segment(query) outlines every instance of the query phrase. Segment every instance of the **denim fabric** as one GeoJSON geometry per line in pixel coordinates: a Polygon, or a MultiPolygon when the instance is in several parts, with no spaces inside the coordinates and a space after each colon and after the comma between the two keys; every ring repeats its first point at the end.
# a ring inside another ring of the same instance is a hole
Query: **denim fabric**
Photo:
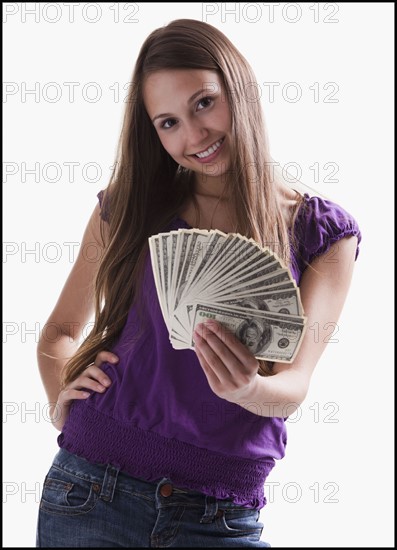
{"type": "Polygon", "coordinates": [[[229,499],[223,500],[197,492],[176,487],[170,479],[164,478],[153,484],[127,475],[111,464],[92,464],[85,459],[61,449],[56,455],[44,482],[38,517],[36,547],[206,547],[270,547],[268,543],[260,539],[264,525],[258,521],[261,510],[238,506],[229,499]]]}

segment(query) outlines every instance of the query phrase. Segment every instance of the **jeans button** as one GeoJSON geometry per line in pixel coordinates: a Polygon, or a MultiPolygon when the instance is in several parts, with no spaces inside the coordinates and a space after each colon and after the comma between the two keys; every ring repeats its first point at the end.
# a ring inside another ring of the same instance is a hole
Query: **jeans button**
{"type": "Polygon", "coordinates": [[[165,483],[167,484],[162,485],[160,489],[160,494],[164,497],[168,497],[172,495],[173,489],[172,485],[169,483],[165,483]]]}

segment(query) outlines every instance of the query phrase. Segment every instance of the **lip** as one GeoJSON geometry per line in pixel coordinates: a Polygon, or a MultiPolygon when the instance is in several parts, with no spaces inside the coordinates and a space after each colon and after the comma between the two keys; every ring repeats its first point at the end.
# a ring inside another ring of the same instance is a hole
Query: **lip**
{"type": "MultiPolygon", "coordinates": [[[[224,137],[219,139],[223,139],[223,140],[222,144],[218,147],[218,149],[208,156],[203,158],[200,158],[195,155],[197,154],[189,155],[192,157],[200,163],[206,163],[211,162],[216,158],[223,148],[225,141],[225,136],[222,136],[224,137]]],[[[205,151],[211,146],[219,140],[214,141],[212,144],[202,151],[200,151],[200,153],[205,151]]]]}

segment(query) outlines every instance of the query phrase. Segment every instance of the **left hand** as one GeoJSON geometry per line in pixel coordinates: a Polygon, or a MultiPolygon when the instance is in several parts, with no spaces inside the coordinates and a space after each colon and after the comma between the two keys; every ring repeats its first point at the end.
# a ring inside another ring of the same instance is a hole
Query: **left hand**
{"type": "Polygon", "coordinates": [[[207,378],[209,384],[213,392],[220,397],[228,401],[236,403],[250,395],[259,379],[258,370],[259,363],[245,345],[241,343],[233,333],[216,321],[211,320],[197,325],[193,335],[196,354],[207,378]]]}

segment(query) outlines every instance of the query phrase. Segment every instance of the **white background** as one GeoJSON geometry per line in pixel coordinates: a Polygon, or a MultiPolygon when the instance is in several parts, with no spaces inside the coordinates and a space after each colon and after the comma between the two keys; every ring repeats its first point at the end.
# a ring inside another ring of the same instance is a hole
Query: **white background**
{"type": "Polygon", "coordinates": [[[289,437],[286,456],[272,471],[266,489],[269,503],[262,512],[263,538],[274,546],[309,547],[377,547],[393,545],[393,354],[392,284],[393,148],[393,3],[274,4],[274,19],[265,4],[154,4],[119,4],[119,22],[113,4],[78,4],[71,23],[70,4],[7,4],[2,4],[8,15],[4,23],[4,185],[4,428],[4,547],[33,547],[41,485],[57,449],[57,432],[48,422],[46,399],[35,358],[38,333],[53,308],[78,250],[64,243],[78,243],[97,200],[96,193],[107,186],[119,136],[125,93],[140,46],[150,31],[176,18],[201,19],[217,27],[231,39],[250,62],[263,92],[262,101],[268,128],[272,155],[283,165],[292,161],[302,167],[301,180],[349,210],[360,223],[363,239],[351,287],[333,344],[329,344],[315,371],[308,396],[294,422],[288,424],[289,437]],[[265,82],[276,82],[274,101],[270,101],[265,82]],[[325,178],[332,173],[326,162],[339,166],[333,182],[325,178]],[[70,101],[68,82],[77,82],[74,99],[70,101]],[[293,103],[294,90],[302,90],[302,99],[293,103]],[[69,173],[66,163],[78,163],[74,174],[69,173]],[[102,96],[95,101],[95,88],[88,83],[95,83],[102,96]],[[315,181],[313,168],[318,162],[319,178],[315,181]],[[333,104],[325,99],[335,88],[333,104]],[[319,95],[316,102],[312,86],[318,86],[319,95]],[[37,175],[26,173],[37,164],[37,175]],[[36,16],[24,12],[36,6],[36,16]],[[36,87],[37,95],[24,93],[36,87]],[[135,22],[124,22],[129,13],[135,22]]]}

